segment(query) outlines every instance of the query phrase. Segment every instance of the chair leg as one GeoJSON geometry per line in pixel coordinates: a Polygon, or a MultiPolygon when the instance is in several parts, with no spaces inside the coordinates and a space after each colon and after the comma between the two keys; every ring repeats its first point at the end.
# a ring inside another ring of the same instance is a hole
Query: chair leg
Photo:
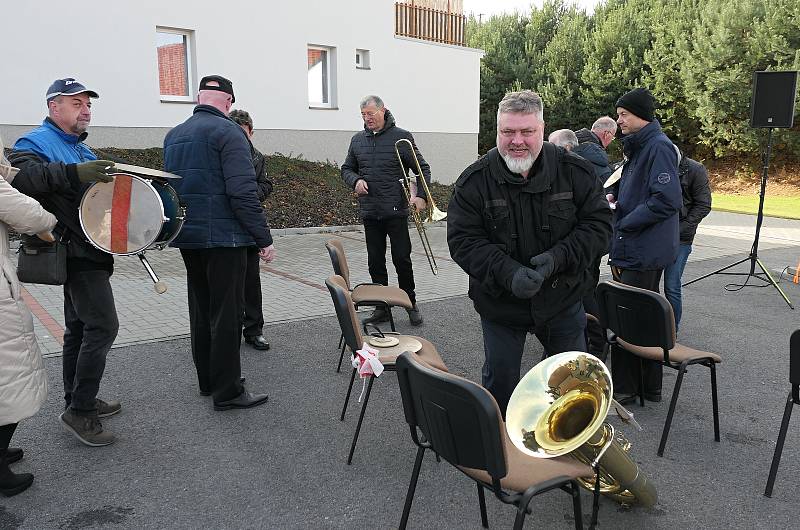
{"type": "Polygon", "coordinates": [[[714,425],[715,441],[720,442],[719,421],[718,398],[717,390],[716,371],[715,363],[711,360],[710,365],[711,386],[712,394],[713,417],[714,425]]]}
{"type": "Polygon", "coordinates": [[[645,403],[644,402],[644,359],[640,357],[639,360],[639,393],[638,391],[639,396],[640,406],[644,407],[645,403]]]}
{"type": "Polygon", "coordinates": [[[341,333],[340,336],[337,348],[341,348],[343,344],[344,338],[343,333],[341,333]]]}
{"type": "Polygon", "coordinates": [[[356,428],[347,461],[347,464],[350,465],[352,461],[358,438],[367,406],[371,391],[375,378],[374,376],[370,376],[369,382],[367,388],[356,428]]]}
{"type": "Polygon", "coordinates": [[[790,391],[787,401],[780,429],[778,438],[769,473],[764,496],[771,497],[778,469],[782,454],[783,448],[794,403],[792,394],[790,391]]]}
{"type": "Polygon", "coordinates": [[[390,329],[391,327],[392,332],[396,332],[395,324],[394,321],[393,317],[392,308],[391,307],[387,305],[385,309],[389,317],[390,329]]]}
{"type": "Polygon", "coordinates": [[[580,490],[578,485],[574,480],[571,483],[570,495],[571,494],[573,502],[573,508],[575,523],[575,530],[583,530],[582,509],[581,503],[580,490]]]}
{"type": "Polygon", "coordinates": [[[657,453],[658,457],[662,457],[667,440],[676,405],[683,379],[687,366],[687,360],[681,363],[672,396],[668,413],[663,430],[661,439],[657,453]]]}
{"type": "Polygon", "coordinates": [[[479,503],[481,518],[482,528],[489,528],[486,507],[484,489],[480,484],[476,482],[476,487],[477,487],[479,503]]]}
{"type": "Polygon", "coordinates": [[[399,528],[401,530],[405,530],[410,512],[411,507],[424,455],[425,448],[420,446],[418,449],[410,482],[405,501],[399,528]]]}
{"type": "Polygon", "coordinates": [[[516,530],[521,530],[524,526],[524,522],[526,514],[526,509],[519,506],[515,519],[513,529],[516,530]]]}
{"type": "Polygon", "coordinates": [[[350,397],[355,377],[356,373],[355,367],[352,371],[351,377],[346,396],[344,402],[340,418],[340,421],[344,421],[344,418],[346,410],[350,397]]]}
{"type": "Polygon", "coordinates": [[[340,356],[336,372],[340,374],[341,367],[343,360],[344,355],[346,348],[346,344],[342,343],[344,344],[341,344],[341,349],[340,356]]]}

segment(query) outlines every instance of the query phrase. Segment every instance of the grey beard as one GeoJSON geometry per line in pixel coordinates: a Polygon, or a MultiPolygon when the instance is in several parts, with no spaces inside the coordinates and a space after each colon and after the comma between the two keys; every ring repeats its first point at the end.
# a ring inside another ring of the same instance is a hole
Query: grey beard
{"type": "Polygon", "coordinates": [[[534,159],[529,153],[527,157],[523,159],[514,158],[507,153],[502,155],[503,160],[511,173],[521,174],[529,171],[532,167],[534,163],[534,159]]]}

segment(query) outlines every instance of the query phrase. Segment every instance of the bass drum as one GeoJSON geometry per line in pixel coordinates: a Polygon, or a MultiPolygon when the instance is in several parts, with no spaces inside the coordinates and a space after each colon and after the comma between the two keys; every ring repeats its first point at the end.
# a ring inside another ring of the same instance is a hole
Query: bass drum
{"type": "Polygon", "coordinates": [[[82,198],[79,210],[80,224],[88,240],[100,250],[115,255],[130,255],[139,254],[151,248],[162,249],[176,237],[182,228],[185,217],[185,212],[174,189],[166,183],[123,173],[116,173],[113,182],[106,183],[96,182],[87,189],[82,198]]]}

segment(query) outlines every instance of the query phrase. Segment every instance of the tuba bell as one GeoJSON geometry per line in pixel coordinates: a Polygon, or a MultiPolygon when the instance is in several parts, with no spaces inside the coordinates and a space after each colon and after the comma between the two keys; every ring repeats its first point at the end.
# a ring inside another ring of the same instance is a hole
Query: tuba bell
{"type": "MultiPolygon", "coordinates": [[[[536,365],[522,378],[512,394],[507,409],[506,429],[513,444],[526,454],[538,458],[551,458],[563,455],[568,455],[593,467],[600,477],[600,493],[626,505],[638,504],[647,507],[654,505],[657,499],[656,490],[629,455],[631,444],[606,421],[613,394],[611,375],[604,363],[594,356],[583,352],[564,352],[545,359],[536,365]]],[[[581,485],[592,492],[595,487],[595,479],[580,479],[581,485]]]]}
{"type": "Polygon", "coordinates": [[[428,238],[424,223],[443,220],[447,217],[447,213],[443,212],[437,208],[421,169],[419,161],[416,155],[415,148],[411,141],[407,139],[399,139],[395,144],[395,150],[403,176],[400,183],[410,208],[412,217],[421,240],[423,248],[429,263],[431,270],[434,275],[438,274],[438,269],[432,247],[428,238]],[[414,184],[408,175],[408,169],[405,165],[399,149],[401,144],[406,144],[410,150],[415,167],[413,169],[420,178],[427,198],[428,206],[426,213],[419,212],[410,204],[414,195],[413,189],[414,184]]]}

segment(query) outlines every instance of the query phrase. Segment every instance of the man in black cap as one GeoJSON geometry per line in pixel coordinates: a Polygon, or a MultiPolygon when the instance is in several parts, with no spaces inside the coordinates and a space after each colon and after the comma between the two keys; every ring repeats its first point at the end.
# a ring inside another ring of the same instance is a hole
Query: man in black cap
{"type": "Polygon", "coordinates": [[[36,199],[60,221],[54,232],[64,239],[68,239],[67,278],[64,288],[64,305],[65,327],[62,358],[64,391],[66,410],[60,418],[66,428],[87,446],[104,446],[115,442],[114,434],[104,429],[99,419],[118,413],[121,409],[120,402],[99,400],[97,396],[108,353],[118,333],[118,322],[110,280],[113,269],[113,256],[97,249],[86,240],[78,218],[79,203],[90,183],[113,181],[109,174],[114,162],[100,160],[84,143],[91,118],[91,98],[99,98],[98,94],[72,78],[55,80],[46,92],[48,116],[41,125],[17,140],[9,158],[12,164],[21,170],[12,183],[14,187],[36,199]]]}
{"type": "MultiPolygon", "coordinates": [[[[650,92],[643,88],[635,88],[617,100],[618,123],[623,134],[622,142],[625,160],[621,178],[614,186],[613,194],[616,201],[610,257],[614,279],[623,283],[658,292],[660,279],[664,268],[675,261],[678,249],[678,213],[682,205],[682,194],[677,172],[678,160],[676,149],[664,133],[654,115],[655,102],[650,92]]],[[[615,347],[612,351],[613,380],[616,399],[623,404],[634,400],[639,384],[639,358],[615,347]]],[[[643,360],[645,399],[657,402],[661,400],[662,365],[656,361],[643,360]]]]}
{"type": "Polygon", "coordinates": [[[268,395],[249,392],[242,384],[240,357],[241,332],[248,247],[258,245],[261,260],[272,262],[275,252],[265,214],[257,197],[256,177],[249,144],[244,132],[228,115],[235,99],[231,82],[220,76],[206,76],[201,80],[198,101],[191,117],[168,133],[164,142],[164,165],[166,170],[183,177],[173,185],[188,210],[181,233],[170,245],[179,248],[186,268],[190,317],[191,347],[201,395],[213,395],[214,410],[252,407],[267,402],[268,395]]]}

